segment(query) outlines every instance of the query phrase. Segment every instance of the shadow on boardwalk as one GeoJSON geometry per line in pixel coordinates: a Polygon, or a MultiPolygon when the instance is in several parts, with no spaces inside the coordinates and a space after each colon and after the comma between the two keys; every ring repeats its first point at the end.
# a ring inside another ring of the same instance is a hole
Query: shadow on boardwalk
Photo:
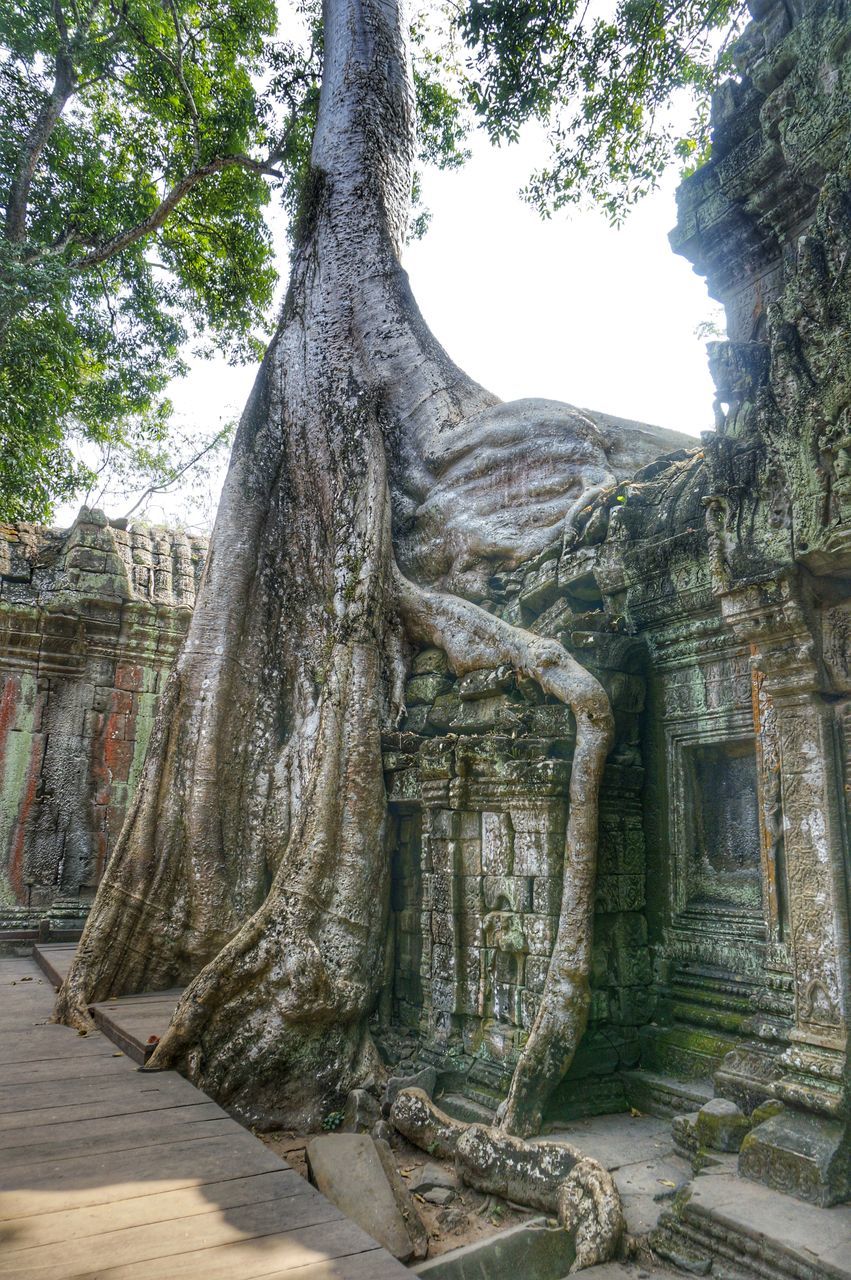
{"type": "Polygon", "coordinates": [[[48,1023],[53,1003],[53,987],[31,960],[0,958],[0,1276],[26,1280],[66,1280],[71,1277],[110,1280],[148,1280],[151,1274],[221,1280],[292,1274],[300,1280],[392,1280],[411,1274],[280,1159],[203,1094],[174,1072],[146,1075],[99,1032],[86,1036],[48,1023]]]}

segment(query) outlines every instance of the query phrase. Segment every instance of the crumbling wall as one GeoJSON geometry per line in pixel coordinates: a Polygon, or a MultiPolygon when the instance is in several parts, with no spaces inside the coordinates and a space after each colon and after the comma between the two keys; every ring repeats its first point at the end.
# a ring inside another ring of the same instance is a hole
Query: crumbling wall
{"type": "Polygon", "coordinates": [[[72,528],[63,534],[22,526],[2,530],[0,549],[0,927],[29,929],[46,919],[56,928],[79,926],[117,838],[144,756],[158,694],[186,631],[206,547],[205,540],[161,529],[109,523],[100,512],[83,509],[72,528]]]}
{"type": "Polygon", "coordinates": [[[642,1033],[642,1062],[656,1072],[712,1076],[715,1090],[751,1110],[762,1099],[783,1102],[788,1111],[742,1150],[741,1171],[821,1204],[849,1193],[849,1031],[849,724],[851,701],[851,277],[851,15],[843,0],[761,0],[733,55],[739,72],[713,101],[713,158],[681,186],[674,247],[691,259],[727,310],[729,341],[709,345],[716,390],[716,432],[704,434],[700,454],[647,470],[625,492],[598,552],[595,573],[605,599],[643,635],[649,654],[645,809],[651,906],[649,918],[659,1000],[654,1020],[642,1033]],[[749,757],[757,829],[760,899],[708,894],[694,864],[700,853],[693,778],[696,753],[708,750],[749,757]]]}

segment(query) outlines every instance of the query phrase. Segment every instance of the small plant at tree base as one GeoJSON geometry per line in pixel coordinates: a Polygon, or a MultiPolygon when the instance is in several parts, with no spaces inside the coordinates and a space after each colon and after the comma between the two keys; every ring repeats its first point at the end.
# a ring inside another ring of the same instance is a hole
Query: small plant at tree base
{"type": "Polygon", "coordinates": [[[341,1111],[333,1111],[326,1114],[322,1122],[322,1128],[327,1132],[331,1132],[337,1130],[341,1125],[345,1114],[341,1111]]]}

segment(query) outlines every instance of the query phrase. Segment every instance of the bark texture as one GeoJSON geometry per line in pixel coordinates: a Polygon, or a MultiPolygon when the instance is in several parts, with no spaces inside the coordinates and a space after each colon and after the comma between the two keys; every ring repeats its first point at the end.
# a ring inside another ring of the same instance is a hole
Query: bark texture
{"type": "Polygon", "coordinates": [[[586,1022],[596,848],[597,791],[613,725],[605,693],[561,646],[500,622],[475,604],[495,563],[515,563],[550,542],[588,490],[613,480],[595,425],[575,410],[539,400],[502,405],[457,368],[435,340],[417,309],[399,262],[410,192],[414,126],[405,5],[394,0],[326,0],[323,86],[310,181],[285,309],[240,426],[187,642],[164,692],[140,787],[58,1003],[57,1017],[87,1026],[89,1002],[121,992],[189,984],[150,1066],[178,1065],[211,1094],[256,1125],[313,1123],[369,1070],[372,1050],[365,1024],[380,987],[389,886],[380,734],[401,711],[407,638],[441,645],[457,673],[508,661],[572,707],[577,723],[561,921],[540,1012],[514,1080],[503,1123],[524,1135],[539,1126],[542,1104],[570,1061],[586,1022]]]}
{"type": "Polygon", "coordinates": [[[397,1130],[422,1149],[455,1162],[456,1172],[464,1183],[482,1192],[501,1195],[511,1201],[558,1216],[560,1224],[573,1234],[577,1252],[571,1273],[608,1261],[617,1254],[625,1233],[625,1222],[620,1194],[610,1173],[601,1165],[568,1144],[539,1141],[531,1144],[484,1125],[459,1123],[442,1112],[422,1090],[413,1088],[400,1091],[393,1104],[390,1117],[397,1130]]]}

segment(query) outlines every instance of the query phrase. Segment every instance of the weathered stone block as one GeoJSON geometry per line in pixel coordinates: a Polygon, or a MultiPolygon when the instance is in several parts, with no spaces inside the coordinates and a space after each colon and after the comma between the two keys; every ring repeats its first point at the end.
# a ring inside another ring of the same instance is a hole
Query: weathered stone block
{"type": "Polygon", "coordinates": [[[572,740],[575,736],[575,720],[573,714],[567,706],[562,704],[542,704],[528,709],[526,715],[529,732],[540,737],[572,740]]]}
{"type": "Polygon", "coordinates": [[[435,869],[430,876],[430,906],[433,911],[439,913],[453,913],[461,909],[462,904],[460,898],[458,878],[450,871],[439,870],[435,869]]]}
{"type": "Polygon", "coordinates": [[[540,993],[531,990],[527,987],[522,990],[520,997],[521,1021],[522,1026],[527,1030],[531,1029],[538,1011],[540,1000],[540,993]]]}
{"type": "Polygon", "coordinates": [[[455,837],[458,833],[459,816],[454,810],[443,808],[429,808],[424,811],[423,818],[423,830],[433,837],[448,839],[455,837]]]}
{"type": "Polygon", "coordinates": [[[473,670],[461,678],[458,683],[459,698],[464,701],[474,701],[484,698],[490,698],[513,688],[514,684],[514,676],[511,666],[502,665],[494,669],[473,670]]]}
{"type": "Polygon", "coordinates": [[[320,1191],[345,1214],[396,1257],[404,1261],[414,1256],[415,1247],[411,1232],[399,1208],[395,1194],[372,1138],[364,1134],[327,1134],[312,1139],[307,1145],[307,1160],[312,1180],[320,1191]]]}
{"type": "Polygon", "coordinates": [[[466,876],[480,876],[482,871],[481,840],[477,837],[470,839],[462,838],[459,842],[459,849],[461,868],[462,873],[466,876]]]}
{"type": "Polygon", "coordinates": [[[454,732],[465,733],[481,733],[496,732],[509,733],[522,731],[525,723],[524,717],[525,711],[524,704],[514,701],[505,694],[461,703],[459,709],[452,719],[450,727],[454,732]]]}
{"type": "Polygon", "coordinates": [[[481,834],[481,815],[478,811],[465,810],[460,813],[460,820],[459,834],[462,840],[480,840],[481,834]]]}
{"type": "Polygon", "coordinates": [[[596,890],[596,903],[599,910],[606,912],[627,912],[636,911],[643,907],[645,900],[645,885],[643,876],[631,874],[603,875],[598,876],[596,890]]]}
{"type": "Polygon", "coordinates": [[[382,1102],[381,1109],[385,1116],[389,1115],[393,1103],[401,1090],[411,1088],[421,1089],[432,1099],[437,1083],[437,1073],[434,1067],[429,1065],[416,1072],[406,1075],[397,1075],[389,1077],[385,1090],[382,1102]]]}
{"type": "MultiPolygon", "coordinates": [[[[530,802],[512,802],[509,807],[510,819],[515,832],[537,833],[550,836],[563,836],[566,825],[566,805],[561,798],[530,802]]],[[[540,763],[548,767],[560,763],[548,760],[540,763]]]]}
{"type": "Polygon", "coordinates": [[[551,558],[536,568],[525,573],[519,597],[521,607],[535,613],[541,612],[552,604],[558,593],[558,558],[551,558]]]}
{"type": "Polygon", "coordinates": [[[742,1143],[738,1164],[740,1174],[815,1204],[826,1207],[840,1202],[851,1193],[849,1170],[851,1148],[845,1123],[816,1115],[787,1110],[753,1128],[742,1143]]]}
{"type": "Polygon", "coordinates": [[[433,836],[429,842],[429,848],[431,864],[435,874],[439,873],[450,874],[455,872],[455,862],[456,842],[433,836]]]}
{"type": "Polygon", "coordinates": [[[430,731],[444,734],[450,731],[460,705],[457,692],[451,690],[439,694],[435,699],[428,712],[427,725],[430,731]]]}
{"type": "Polygon", "coordinates": [[[557,916],[560,910],[561,905],[563,881],[561,875],[545,876],[534,876],[532,888],[532,909],[536,914],[552,916],[557,916]]]}
{"type": "Polygon", "coordinates": [[[513,844],[514,852],[514,874],[537,876],[552,876],[560,873],[564,849],[564,837],[559,833],[528,831],[515,831],[513,844]]]}
{"type": "Polygon", "coordinates": [[[473,911],[464,911],[459,915],[460,934],[464,946],[482,947],[484,940],[483,917],[481,909],[473,911]]]}
{"type": "Polygon", "coordinates": [[[550,956],[554,945],[558,924],[558,917],[532,915],[528,914],[523,917],[523,927],[530,955],[550,956]]]}
{"type": "Polygon", "coordinates": [[[699,1145],[703,1146],[715,1151],[733,1153],[738,1152],[750,1127],[750,1122],[735,1103],[723,1098],[713,1098],[699,1110],[695,1124],[699,1145]]]}
{"type": "Polygon", "coordinates": [[[511,875],[513,868],[513,831],[509,816],[501,812],[483,812],[481,816],[481,853],[482,871],[488,875],[511,875]]]}
{"type": "Polygon", "coordinates": [[[652,978],[652,967],[649,949],[645,947],[627,947],[625,948],[616,948],[609,952],[609,967],[613,980],[623,987],[648,986],[652,978]]]}
{"type": "Polygon", "coordinates": [[[550,1227],[542,1217],[475,1243],[443,1254],[413,1268],[413,1273],[434,1280],[479,1280],[485,1276],[522,1276],[524,1280],[559,1280],[569,1272],[576,1254],[571,1234],[559,1228],[550,1227]]]}
{"type": "Polygon", "coordinates": [[[377,1099],[363,1089],[354,1089],[347,1096],[342,1125],[342,1131],[348,1133],[369,1133],[380,1117],[380,1108],[377,1099]]]}
{"type": "Polygon", "coordinates": [[[524,971],[525,984],[530,991],[538,993],[543,991],[547,973],[549,968],[549,957],[543,956],[530,955],[526,957],[524,971]]]}
{"type": "Polygon", "coordinates": [[[420,707],[408,707],[406,715],[404,718],[404,727],[408,733],[430,733],[431,729],[429,725],[429,713],[431,708],[423,705],[420,707]]]}
{"type": "Polygon", "coordinates": [[[453,915],[444,912],[434,911],[431,917],[431,933],[433,942],[436,946],[451,948],[455,945],[457,929],[457,918],[453,915]]]}
{"type": "Polygon", "coordinates": [[[430,647],[417,652],[412,661],[411,668],[413,675],[421,675],[427,673],[433,673],[442,674],[448,671],[448,660],[445,652],[436,648],[430,647]]]}
{"type": "Polygon", "coordinates": [[[532,883],[529,877],[501,875],[483,875],[481,881],[484,907],[486,911],[505,909],[518,913],[530,911],[532,907],[532,883]]]}

